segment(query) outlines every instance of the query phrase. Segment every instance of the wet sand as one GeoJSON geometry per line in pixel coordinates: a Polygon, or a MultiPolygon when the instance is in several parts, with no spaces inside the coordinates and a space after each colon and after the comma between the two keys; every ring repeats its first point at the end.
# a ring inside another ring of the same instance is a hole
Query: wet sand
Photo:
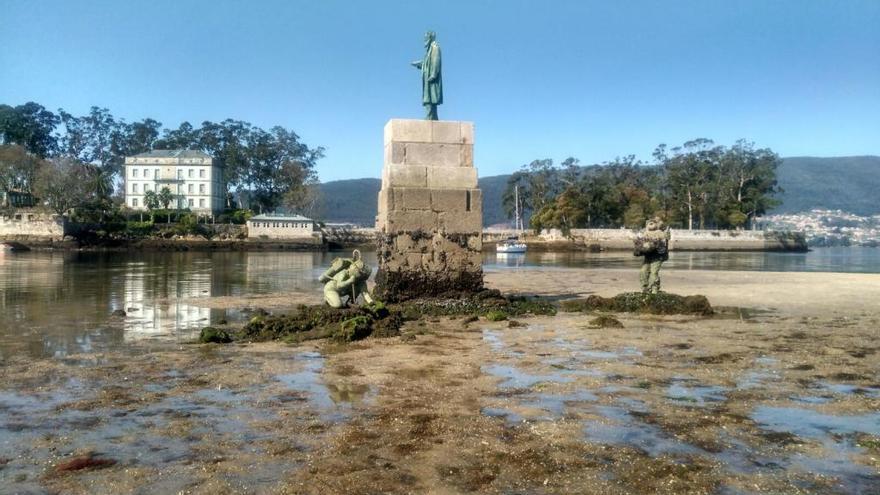
{"type": "MultiPolygon", "coordinates": [[[[624,328],[591,328],[591,315],[569,313],[519,319],[523,326],[481,320],[468,324],[446,318],[407,323],[400,338],[368,340],[344,346],[322,341],[296,347],[282,344],[172,345],[46,360],[11,359],[0,366],[0,486],[11,493],[586,493],[877,493],[880,489],[880,334],[880,275],[743,272],[664,271],[664,288],[680,294],[705,293],[714,305],[730,307],[714,318],[617,315],[624,328]],[[88,469],[68,470],[73,458],[105,460],[88,469]]],[[[552,268],[486,273],[487,285],[503,290],[559,298],[614,294],[634,288],[637,275],[630,270],[584,270],[552,268]]],[[[230,299],[223,304],[251,305],[230,299]]]]}

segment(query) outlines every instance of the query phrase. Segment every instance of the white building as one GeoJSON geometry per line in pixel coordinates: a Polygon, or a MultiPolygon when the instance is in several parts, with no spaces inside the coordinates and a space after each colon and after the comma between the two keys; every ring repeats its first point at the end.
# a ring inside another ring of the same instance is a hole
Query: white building
{"type": "Polygon", "coordinates": [[[321,242],[321,233],[314,220],[302,216],[296,215],[270,213],[257,215],[247,221],[248,238],[277,239],[289,239],[308,240],[321,242]]]}
{"type": "Polygon", "coordinates": [[[147,191],[155,191],[158,195],[165,186],[173,193],[174,199],[169,208],[188,209],[196,213],[209,214],[222,211],[225,206],[225,186],[222,176],[222,168],[213,164],[212,157],[200,151],[184,150],[156,150],[125,158],[125,168],[124,181],[126,206],[135,210],[145,210],[144,198],[147,191]]]}

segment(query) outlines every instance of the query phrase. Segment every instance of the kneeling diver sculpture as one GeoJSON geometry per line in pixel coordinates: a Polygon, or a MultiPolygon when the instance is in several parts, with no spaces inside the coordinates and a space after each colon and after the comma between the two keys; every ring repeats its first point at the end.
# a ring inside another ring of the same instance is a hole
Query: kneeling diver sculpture
{"type": "Polygon", "coordinates": [[[324,298],[326,303],[333,308],[340,308],[356,302],[361,294],[367,303],[372,303],[373,300],[368,291],[367,282],[371,274],[371,268],[362,261],[360,250],[354,250],[351,258],[335,258],[328,269],[320,276],[319,282],[324,283],[324,298]],[[347,296],[347,300],[343,301],[343,296],[347,296]]]}

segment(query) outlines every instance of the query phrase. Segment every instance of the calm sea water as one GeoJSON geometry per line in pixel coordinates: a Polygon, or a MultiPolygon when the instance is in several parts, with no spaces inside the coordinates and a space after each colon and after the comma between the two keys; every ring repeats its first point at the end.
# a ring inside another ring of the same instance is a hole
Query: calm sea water
{"type": "MultiPolygon", "coordinates": [[[[28,252],[0,254],[0,358],[15,354],[62,357],[72,354],[118,348],[128,343],[162,343],[191,340],[203,326],[223,320],[236,321],[246,317],[237,309],[218,309],[199,306],[198,299],[213,296],[237,296],[295,291],[320,291],[316,278],[338,253],[254,252],[108,253],[28,252]],[[116,309],[126,309],[126,317],[114,319],[109,315],[116,309]]],[[[804,253],[704,253],[674,252],[665,268],[670,269],[849,272],[880,273],[880,248],[826,248],[804,253]]],[[[527,269],[531,267],[554,266],[593,268],[639,267],[640,259],[626,253],[533,253],[522,255],[484,254],[485,270],[527,269]]],[[[369,263],[375,267],[375,253],[364,253],[369,263]]]]}

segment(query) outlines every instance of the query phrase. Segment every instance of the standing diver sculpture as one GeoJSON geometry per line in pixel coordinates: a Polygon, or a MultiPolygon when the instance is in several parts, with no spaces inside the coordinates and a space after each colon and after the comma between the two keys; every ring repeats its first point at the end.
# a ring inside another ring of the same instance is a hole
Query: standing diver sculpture
{"type": "Polygon", "coordinates": [[[425,35],[425,45],[426,51],[423,60],[412,62],[412,65],[421,71],[423,92],[422,103],[426,111],[426,120],[438,120],[437,106],[443,103],[443,97],[441,67],[441,58],[440,47],[436,39],[436,33],[433,31],[427,31],[425,35]]]}
{"type": "Polygon", "coordinates": [[[324,283],[324,298],[326,303],[333,308],[340,308],[355,303],[362,294],[368,304],[373,302],[367,287],[367,281],[371,274],[371,268],[363,261],[359,250],[354,250],[351,258],[335,258],[328,269],[319,277],[319,282],[324,283]],[[347,296],[347,300],[342,299],[347,296]]]}
{"type": "Polygon", "coordinates": [[[660,292],[660,270],[663,262],[669,259],[669,243],[671,235],[667,227],[659,217],[653,217],[646,222],[646,228],[634,238],[634,255],[644,257],[640,272],[640,282],[643,293],[656,294],[660,292]]]}

